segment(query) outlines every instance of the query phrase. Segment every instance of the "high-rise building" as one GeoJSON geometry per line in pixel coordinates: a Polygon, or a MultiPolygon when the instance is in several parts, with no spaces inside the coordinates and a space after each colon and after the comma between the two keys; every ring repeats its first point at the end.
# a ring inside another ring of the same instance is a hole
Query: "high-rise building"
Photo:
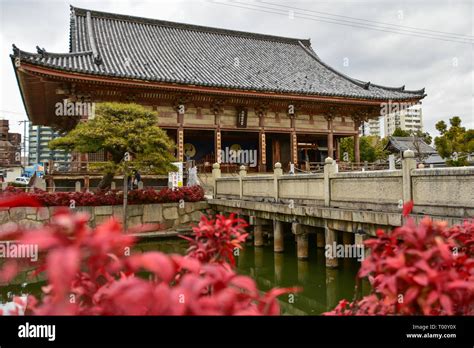
{"type": "Polygon", "coordinates": [[[32,165],[39,163],[45,163],[51,160],[62,162],[66,162],[70,161],[70,155],[63,150],[52,150],[48,147],[48,143],[52,140],[60,136],[57,132],[53,131],[52,128],[44,126],[32,125],[30,123],[29,130],[29,139],[28,137],[29,145],[29,164],[32,165]]]}
{"type": "Polygon", "coordinates": [[[9,120],[0,119],[0,166],[12,166],[21,165],[21,134],[17,133],[13,133],[9,132],[9,120]]]}
{"type": "Polygon", "coordinates": [[[381,136],[381,133],[380,118],[376,118],[378,119],[371,119],[367,122],[365,122],[360,126],[359,130],[359,134],[363,136],[369,136],[367,135],[376,136],[381,136]]]}
{"type": "Polygon", "coordinates": [[[393,134],[396,128],[399,128],[406,131],[423,131],[422,112],[422,108],[420,104],[417,104],[394,113],[389,114],[385,116],[385,124],[384,128],[385,132],[385,136],[389,136],[393,134]]]}

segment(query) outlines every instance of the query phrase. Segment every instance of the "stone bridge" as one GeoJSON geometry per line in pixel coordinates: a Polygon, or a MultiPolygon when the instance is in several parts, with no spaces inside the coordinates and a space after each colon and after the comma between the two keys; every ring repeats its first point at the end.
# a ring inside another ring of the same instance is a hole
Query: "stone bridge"
{"type": "MultiPolygon", "coordinates": [[[[427,214],[434,220],[445,220],[451,225],[461,223],[465,220],[474,216],[474,167],[416,169],[416,162],[412,151],[406,150],[403,157],[401,170],[388,170],[339,173],[337,164],[330,158],[326,159],[324,173],[314,174],[284,175],[280,164],[276,162],[273,175],[248,176],[244,166],[242,166],[238,177],[221,177],[219,164],[214,164],[213,170],[214,186],[214,197],[208,201],[216,211],[226,213],[234,212],[247,217],[249,222],[253,227],[254,246],[262,246],[265,233],[274,239],[274,252],[283,252],[284,231],[291,231],[295,235],[298,258],[305,259],[308,254],[308,234],[315,233],[318,247],[336,244],[359,246],[365,238],[375,235],[377,229],[389,230],[402,225],[404,221],[402,214],[403,203],[414,201],[411,217],[418,222],[427,214]]],[[[326,266],[334,268],[338,265],[337,257],[326,258],[326,266]]]]}

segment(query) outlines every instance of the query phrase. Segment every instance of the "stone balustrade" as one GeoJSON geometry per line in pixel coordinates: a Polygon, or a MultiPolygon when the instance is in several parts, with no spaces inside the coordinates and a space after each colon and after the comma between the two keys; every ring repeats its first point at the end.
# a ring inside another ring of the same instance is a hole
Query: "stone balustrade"
{"type": "Polygon", "coordinates": [[[413,201],[415,205],[413,213],[447,217],[465,218],[474,216],[474,167],[423,169],[417,169],[413,152],[409,150],[404,153],[401,170],[387,170],[338,173],[336,162],[330,158],[326,159],[324,174],[282,175],[280,163],[275,164],[275,175],[263,176],[248,176],[245,167],[241,167],[239,177],[220,177],[219,164],[214,165],[215,199],[226,198],[254,201],[329,207],[346,209],[367,210],[382,212],[401,212],[404,202],[413,201]]]}

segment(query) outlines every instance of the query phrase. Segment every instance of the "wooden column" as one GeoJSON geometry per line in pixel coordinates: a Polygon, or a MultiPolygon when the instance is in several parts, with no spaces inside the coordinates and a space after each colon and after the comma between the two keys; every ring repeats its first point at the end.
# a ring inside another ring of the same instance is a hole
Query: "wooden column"
{"type": "Polygon", "coordinates": [[[357,112],[352,118],[354,122],[354,160],[356,163],[360,163],[360,143],[359,128],[361,124],[361,122],[364,122],[364,116],[363,112],[357,112]]]}
{"type": "Polygon", "coordinates": [[[220,128],[219,128],[215,130],[214,144],[215,146],[215,162],[217,163],[221,163],[222,160],[221,155],[221,133],[220,128]]]}
{"type": "Polygon", "coordinates": [[[266,170],[266,138],[265,133],[262,129],[259,133],[259,154],[260,154],[259,158],[259,162],[258,171],[261,172],[265,172],[266,170]]]}
{"type": "Polygon", "coordinates": [[[211,105],[211,109],[214,115],[214,123],[216,128],[215,132],[214,141],[214,147],[215,157],[214,159],[215,163],[221,163],[222,160],[221,155],[221,120],[220,116],[222,112],[222,110],[223,100],[219,99],[217,99],[213,101],[211,105]]]}
{"type": "Polygon", "coordinates": [[[360,139],[359,134],[357,129],[355,136],[354,134],[354,159],[356,163],[360,163],[360,139]]]}
{"type": "Polygon", "coordinates": [[[179,127],[177,131],[177,158],[178,162],[183,162],[184,160],[184,131],[182,127],[179,127]]]}
{"type": "Polygon", "coordinates": [[[296,132],[292,131],[290,135],[291,157],[290,155],[291,160],[291,164],[292,163],[296,165],[298,163],[297,144],[297,136],[296,132]]]}
{"type": "Polygon", "coordinates": [[[333,118],[332,116],[328,116],[326,117],[328,124],[328,128],[329,132],[327,137],[328,157],[331,157],[333,160],[334,158],[334,146],[333,127],[333,118]]]}

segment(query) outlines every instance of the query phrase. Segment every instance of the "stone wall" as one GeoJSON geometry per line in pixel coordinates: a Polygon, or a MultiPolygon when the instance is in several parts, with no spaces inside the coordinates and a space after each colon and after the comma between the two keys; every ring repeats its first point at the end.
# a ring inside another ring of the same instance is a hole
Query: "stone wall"
{"type": "MultiPolygon", "coordinates": [[[[130,205],[127,208],[127,223],[128,227],[149,223],[158,223],[162,225],[162,229],[168,229],[188,226],[192,223],[197,223],[210,206],[204,200],[200,202],[185,202],[184,207],[180,208],[178,203],[130,205]]],[[[44,207],[40,208],[24,207],[18,207],[2,210],[0,210],[0,225],[12,222],[25,227],[38,227],[50,220],[53,213],[58,207],[44,207]]],[[[88,207],[77,207],[72,211],[81,212],[85,212],[89,214],[89,218],[90,226],[94,227],[113,216],[122,221],[123,219],[123,206],[90,206],[88,207]]]]}

